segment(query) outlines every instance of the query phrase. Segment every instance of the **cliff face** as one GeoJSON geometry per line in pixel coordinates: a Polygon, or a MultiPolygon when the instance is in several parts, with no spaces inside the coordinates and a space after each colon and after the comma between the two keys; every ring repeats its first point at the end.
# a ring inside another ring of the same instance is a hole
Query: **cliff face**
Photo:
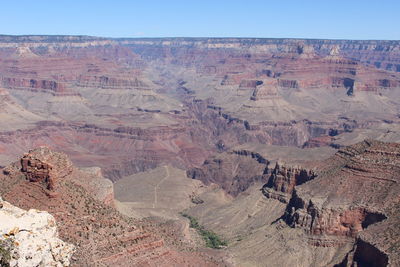
{"type": "Polygon", "coordinates": [[[21,158],[21,170],[25,175],[27,179],[31,182],[41,183],[45,184],[45,188],[52,191],[55,191],[57,181],[72,173],[73,169],[71,161],[64,155],[59,153],[52,152],[49,148],[45,147],[40,147],[39,149],[33,150],[26,154],[21,158]]]}
{"type": "Polygon", "coordinates": [[[14,89],[27,90],[36,91],[36,92],[40,91],[49,92],[54,95],[64,95],[64,93],[68,93],[69,92],[65,92],[65,85],[59,83],[54,81],[48,80],[23,79],[23,78],[17,79],[19,78],[13,78],[5,77],[3,78],[2,79],[2,83],[5,88],[14,89]]]}
{"type": "Polygon", "coordinates": [[[334,208],[319,208],[310,199],[310,203],[305,203],[295,195],[289,204],[288,209],[291,209],[290,214],[286,219],[286,221],[290,226],[304,228],[309,234],[318,235],[325,235],[343,236],[356,237],[359,232],[366,228],[371,224],[381,221],[387,218],[382,212],[372,211],[364,207],[334,208]]]}
{"type": "Polygon", "coordinates": [[[131,89],[150,90],[149,86],[142,81],[135,79],[125,79],[116,77],[98,76],[80,76],[78,79],[77,86],[82,87],[92,87],[104,89],[131,89]]]}
{"type": "MultiPolygon", "coordinates": [[[[288,225],[295,228],[303,228],[311,237],[310,242],[316,246],[341,246],[340,237],[356,238],[354,252],[349,252],[348,257],[363,266],[373,258],[374,266],[395,266],[399,259],[395,252],[399,239],[399,232],[393,227],[383,228],[388,224],[393,224],[398,218],[397,213],[399,206],[398,198],[399,186],[399,172],[400,146],[394,142],[390,144],[368,140],[340,150],[331,158],[318,167],[318,176],[292,188],[292,192],[283,218],[288,225]]],[[[274,198],[275,194],[281,194],[283,188],[281,181],[290,181],[291,172],[275,170],[269,182],[264,188],[264,194],[270,198],[274,198]]]]}
{"type": "Polygon", "coordinates": [[[26,211],[16,207],[5,201],[0,198],[0,249],[1,251],[0,262],[2,266],[18,266],[22,267],[37,266],[69,266],[72,255],[75,249],[73,245],[65,242],[59,239],[56,222],[53,216],[46,212],[33,210],[26,211]]]}
{"type": "MultiPolygon", "coordinates": [[[[199,195],[204,202],[189,209],[188,214],[198,218],[200,223],[226,237],[230,244],[229,248],[239,265],[264,266],[290,266],[294,265],[305,266],[333,266],[337,267],[352,266],[398,266],[400,257],[398,257],[400,232],[399,223],[399,166],[400,148],[398,143],[387,143],[370,140],[366,140],[353,145],[341,148],[326,160],[303,161],[303,166],[278,163],[263,176],[264,186],[253,186],[230,201],[220,201],[217,197],[212,198],[208,195],[199,195]]],[[[212,164],[213,168],[203,166],[202,171],[212,178],[234,169],[227,164],[212,164]]],[[[266,150],[256,147],[246,146],[262,154],[267,161],[278,154],[284,147],[276,147],[276,150],[266,150]]],[[[242,179],[249,180],[254,175],[252,171],[244,168],[242,179]]],[[[245,156],[257,158],[257,153],[246,150],[239,153],[245,156]]],[[[307,154],[300,152],[300,157],[307,159],[307,154]]]]}
{"type": "Polygon", "coordinates": [[[254,182],[265,180],[265,177],[268,171],[268,166],[269,162],[257,153],[252,153],[244,150],[244,151],[225,152],[214,157],[207,159],[200,168],[194,168],[187,171],[187,176],[190,178],[199,180],[208,185],[212,183],[219,184],[229,195],[236,196],[240,193],[246,191],[254,182]]]}
{"type": "MultiPolygon", "coordinates": [[[[126,39],[120,41],[124,44],[136,47],[149,56],[154,56],[155,51],[161,51],[161,47],[166,48],[179,46],[194,47],[197,49],[220,49],[248,51],[254,52],[275,53],[287,52],[306,53],[313,51],[318,54],[326,56],[342,56],[356,60],[366,64],[370,64],[385,69],[395,71],[399,71],[399,41],[380,41],[372,40],[368,41],[346,40],[314,40],[308,39],[304,40],[300,39],[265,39],[259,38],[255,39],[237,38],[214,38],[210,39],[204,38],[188,38],[166,39],[159,39],[156,38],[152,39],[140,40],[126,39]]],[[[209,66],[208,69],[213,69],[209,66]]]]}
{"type": "Polygon", "coordinates": [[[288,203],[296,186],[300,185],[310,180],[314,179],[318,175],[312,170],[307,170],[300,167],[288,167],[282,166],[277,162],[268,180],[268,182],[263,188],[263,193],[266,197],[276,199],[284,203],[288,203]]]}

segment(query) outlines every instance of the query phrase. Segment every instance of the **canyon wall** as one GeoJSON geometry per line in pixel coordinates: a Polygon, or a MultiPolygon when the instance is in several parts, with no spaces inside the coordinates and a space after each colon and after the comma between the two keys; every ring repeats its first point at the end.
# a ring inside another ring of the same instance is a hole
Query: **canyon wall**
{"type": "Polygon", "coordinates": [[[395,143],[389,144],[368,140],[357,144],[341,149],[332,157],[320,165],[311,180],[307,171],[303,171],[303,182],[295,184],[297,180],[290,177],[298,177],[301,172],[294,169],[282,170],[279,166],[275,168],[268,183],[263,188],[264,195],[268,198],[274,198],[278,195],[277,199],[284,202],[289,198],[285,213],[281,218],[291,227],[303,229],[310,236],[309,243],[315,246],[341,246],[343,241],[351,237],[354,241],[354,249],[348,253],[342,264],[346,266],[351,266],[352,262],[357,262],[358,266],[395,266],[399,259],[395,252],[397,246],[398,234],[394,234],[397,230],[386,226],[394,223],[399,206],[397,197],[399,190],[399,145],[395,143]],[[284,188],[290,191],[290,194],[282,194],[284,188]],[[282,181],[286,182],[286,187],[282,185],[282,181]],[[383,236],[378,238],[378,232],[383,236]]]}
{"type": "Polygon", "coordinates": [[[85,167],[103,166],[103,174],[114,181],[127,175],[168,163],[180,168],[200,167],[206,158],[220,150],[248,142],[272,145],[304,147],[332,146],[337,148],[360,139],[364,135],[388,141],[400,140],[397,111],[400,77],[396,70],[399,59],[399,43],[395,41],[343,41],[327,40],[214,38],[116,39],[76,36],[0,36],[0,78],[3,105],[7,110],[0,109],[0,115],[6,118],[0,135],[1,165],[8,164],[26,149],[31,149],[39,145],[48,145],[66,152],[77,165],[85,167]]]}

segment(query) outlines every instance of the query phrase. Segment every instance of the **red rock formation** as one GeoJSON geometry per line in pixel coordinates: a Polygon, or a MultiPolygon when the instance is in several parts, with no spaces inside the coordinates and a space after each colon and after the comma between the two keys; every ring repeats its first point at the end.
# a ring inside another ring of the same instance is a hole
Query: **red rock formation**
{"type": "MultiPolygon", "coordinates": [[[[383,229],[384,220],[393,222],[399,219],[396,213],[399,207],[400,157],[400,145],[395,143],[386,143],[368,140],[342,149],[320,167],[318,177],[302,185],[296,187],[289,202],[284,219],[290,226],[303,228],[311,235],[318,236],[322,235],[335,236],[362,237],[365,231],[367,236],[376,235],[373,246],[387,257],[392,258],[392,262],[398,262],[399,258],[392,252],[400,238],[399,231],[392,228],[383,229]],[[390,233],[390,238],[377,237],[378,230],[384,237],[390,233]]],[[[366,257],[362,251],[362,258],[358,261],[365,261],[366,257]]]]}
{"type": "Polygon", "coordinates": [[[54,188],[55,179],[54,174],[50,175],[51,169],[52,171],[52,166],[47,163],[41,161],[37,159],[33,159],[30,154],[26,154],[21,160],[22,172],[24,172],[28,180],[32,182],[43,182],[47,183],[47,187],[49,190],[53,190],[54,188]]]}
{"type": "Polygon", "coordinates": [[[18,90],[27,90],[35,92],[48,92],[54,95],[79,95],[79,94],[67,89],[66,84],[50,80],[44,80],[30,79],[10,77],[3,77],[1,83],[6,88],[18,90]]]}
{"type": "MultiPolygon", "coordinates": [[[[316,235],[320,235],[327,234],[325,235],[343,236],[356,237],[359,232],[360,232],[369,225],[368,219],[372,223],[378,222],[387,218],[384,214],[359,207],[350,207],[347,209],[320,209],[312,201],[309,203],[302,203],[304,206],[304,210],[293,210],[292,217],[287,220],[291,226],[305,228],[309,234],[316,235]]],[[[299,200],[294,196],[292,203],[299,200]]]]}
{"type": "Polygon", "coordinates": [[[40,147],[39,149],[33,150],[26,154],[21,158],[21,170],[25,175],[27,179],[31,182],[44,183],[46,188],[50,190],[54,191],[58,180],[63,178],[68,175],[72,173],[72,163],[64,155],[52,152],[46,147],[40,147]],[[56,166],[55,168],[52,166],[56,166]]]}
{"type": "Polygon", "coordinates": [[[313,179],[317,176],[313,170],[307,170],[300,167],[290,167],[282,166],[277,162],[269,178],[268,182],[263,188],[263,193],[266,197],[276,199],[284,203],[288,203],[291,197],[295,187],[313,179]]]}
{"type": "Polygon", "coordinates": [[[92,87],[104,89],[131,89],[150,90],[149,86],[145,83],[137,78],[133,79],[127,79],[115,77],[109,77],[102,75],[104,76],[80,76],[78,79],[77,86],[82,87],[92,87]]]}

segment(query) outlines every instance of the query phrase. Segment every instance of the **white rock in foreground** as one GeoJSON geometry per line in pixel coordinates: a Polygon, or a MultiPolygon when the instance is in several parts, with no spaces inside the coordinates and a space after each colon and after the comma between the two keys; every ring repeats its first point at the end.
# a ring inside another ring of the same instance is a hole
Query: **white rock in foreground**
{"type": "MultiPolygon", "coordinates": [[[[46,212],[31,209],[27,211],[14,206],[0,198],[0,246],[7,243],[11,245],[9,262],[10,266],[26,267],[37,266],[69,266],[71,257],[74,251],[74,246],[65,242],[58,238],[58,234],[56,226],[56,222],[53,216],[46,212]]],[[[3,251],[8,249],[0,247],[3,251]]]]}

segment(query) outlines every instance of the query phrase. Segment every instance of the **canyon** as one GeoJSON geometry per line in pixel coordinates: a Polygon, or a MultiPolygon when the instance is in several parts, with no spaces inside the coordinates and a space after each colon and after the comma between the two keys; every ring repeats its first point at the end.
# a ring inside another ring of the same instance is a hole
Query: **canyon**
{"type": "Polygon", "coordinates": [[[75,247],[70,262],[72,266],[252,266],[296,265],[304,266],[399,266],[400,153],[400,41],[227,38],[105,38],[85,36],[0,36],[0,196],[8,203],[24,210],[35,209],[48,212],[55,217],[60,239],[75,247]],[[228,246],[217,250],[204,247],[204,243],[181,212],[191,216],[227,241],[228,246]]]}
{"type": "MultiPolygon", "coordinates": [[[[65,154],[51,151],[46,147],[40,147],[24,155],[20,162],[16,162],[5,168],[0,176],[1,193],[4,198],[18,206],[27,209],[36,209],[45,210],[54,215],[57,223],[60,238],[75,245],[75,254],[69,256],[72,265],[89,266],[105,266],[129,264],[131,266],[164,266],[188,264],[216,266],[216,261],[204,252],[190,252],[188,247],[184,250],[176,248],[176,245],[169,244],[167,236],[163,238],[160,227],[156,230],[152,230],[154,222],[149,222],[131,219],[117,212],[113,207],[113,187],[110,181],[95,174],[90,170],[81,170],[76,168],[65,154]],[[49,187],[50,180],[56,186],[49,187]],[[51,169],[49,173],[43,174],[47,169],[51,169]]],[[[56,223],[53,218],[52,227],[55,227],[56,223]]],[[[174,228],[171,226],[164,226],[169,230],[174,228]]],[[[42,262],[43,266],[49,266],[42,262]]]]}

